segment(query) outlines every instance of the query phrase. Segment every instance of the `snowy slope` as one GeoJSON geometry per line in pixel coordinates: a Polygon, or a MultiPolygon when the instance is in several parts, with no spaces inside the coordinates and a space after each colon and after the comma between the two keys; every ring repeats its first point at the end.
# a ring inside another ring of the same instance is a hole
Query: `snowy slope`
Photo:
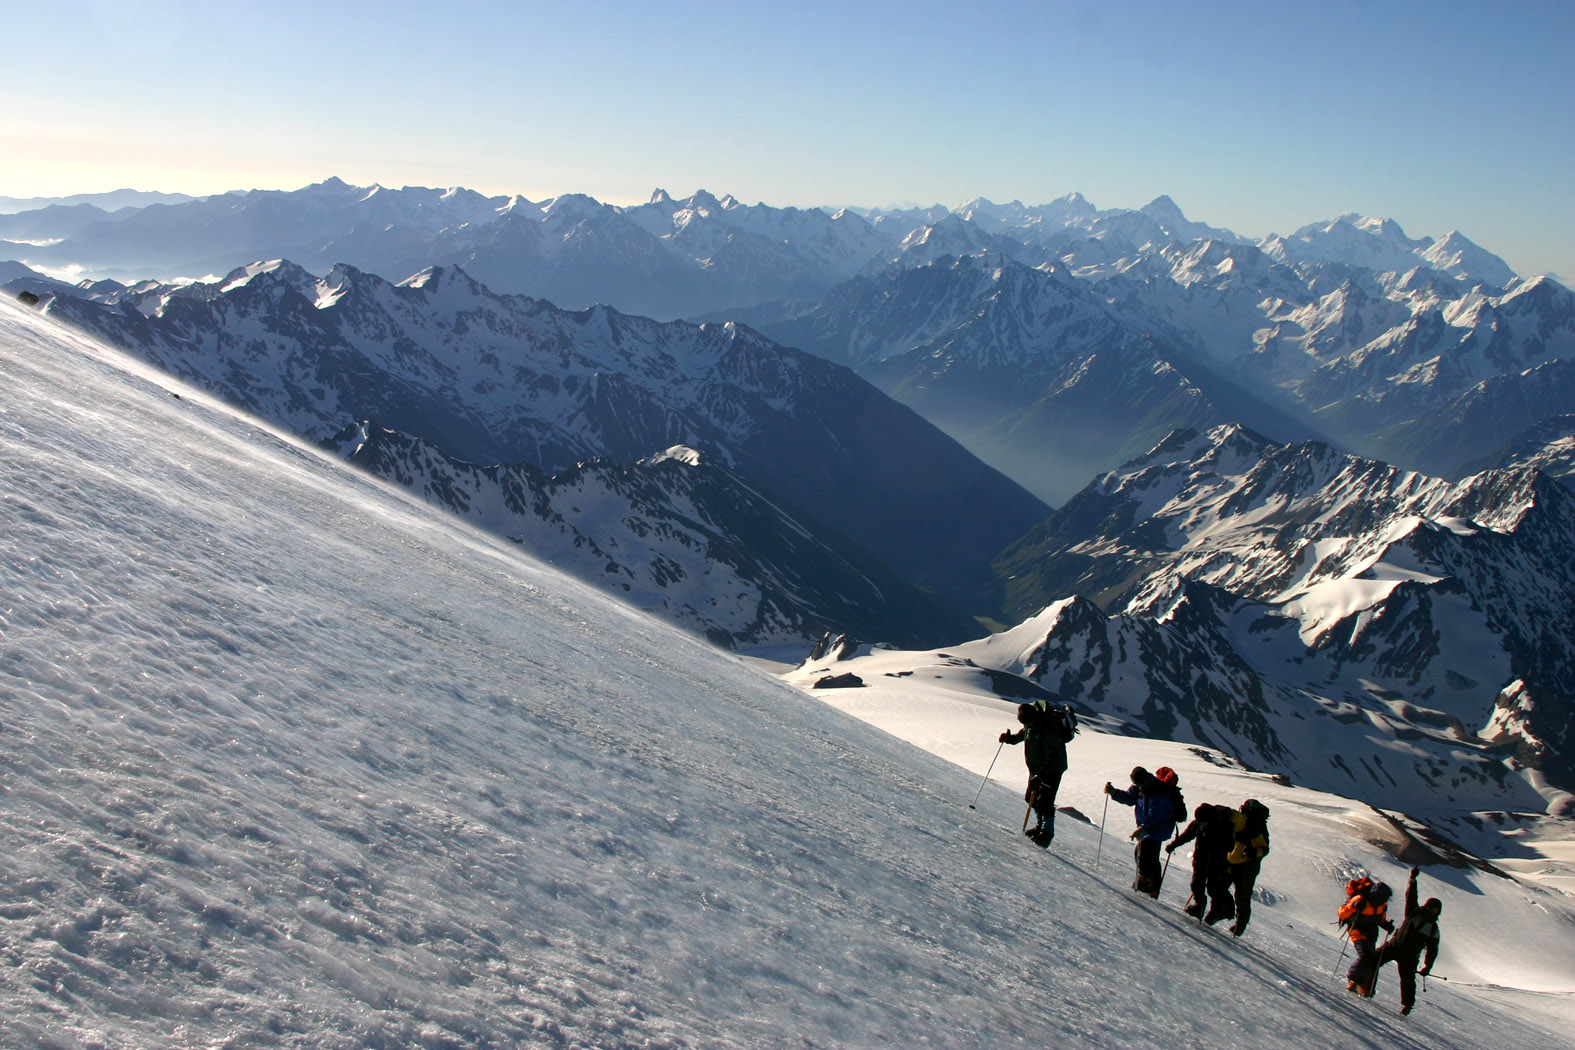
{"type": "MultiPolygon", "coordinates": [[[[1270,871],[1257,925],[1240,944],[1188,924],[1173,907],[1130,898],[1118,839],[1067,819],[1054,854],[1039,854],[1018,839],[1016,796],[993,787],[968,811],[978,777],[855,721],[120,356],[12,304],[0,305],[0,555],[8,588],[0,612],[0,858],[0,996],[8,1046],[475,1047],[1093,1046],[1306,1047],[1330,1045],[1535,1048],[1567,1046],[1569,907],[1536,889],[1441,872],[1451,985],[1432,984],[1417,1016],[1395,1019],[1392,987],[1374,1003],[1351,1003],[1324,973],[1339,949],[1323,919],[1332,903],[1270,871]]],[[[1378,864],[1336,821],[1318,853],[1378,864]]],[[[1103,779],[1082,748],[1120,743],[1119,765],[1157,746],[1084,734],[1078,764],[1103,779]]],[[[990,740],[1011,705],[995,703],[985,737],[960,720],[950,732],[990,740]]],[[[1064,798],[1092,813],[1088,780],[1064,798]]],[[[1231,778],[1231,793],[1265,792],[1263,781],[1231,778]]]]}

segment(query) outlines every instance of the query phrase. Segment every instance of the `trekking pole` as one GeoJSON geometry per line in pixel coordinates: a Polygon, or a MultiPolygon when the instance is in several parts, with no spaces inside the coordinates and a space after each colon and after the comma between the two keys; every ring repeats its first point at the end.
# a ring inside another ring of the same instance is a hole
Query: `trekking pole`
{"type": "Polygon", "coordinates": [[[988,781],[994,765],[1004,747],[1004,741],[998,744],[998,749],[988,768],[983,781],[982,781],[976,794],[975,800],[968,805],[971,810],[976,808],[975,804],[982,793],[983,787],[988,781]]]}
{"type": "Polygon", "coordinates": [[[1098,868],[1101,854],[1102,854],[1102,846],[1105,830],[1106,817],[1108,810],[1109,795],[1106,793],[1100,828],[1100,834],[1096,851],[1096,868],[1098,868]]]}
{"type": "Polygon", "coordinates": [[[1342,942],[1342,948],[1335,967],[1331,971],[1332,975],[1338,976],[1340,966],[1343,962],[1344,955],[1349,946],[1349,938],[1342,932],[1341,938],[1342,942]]]}

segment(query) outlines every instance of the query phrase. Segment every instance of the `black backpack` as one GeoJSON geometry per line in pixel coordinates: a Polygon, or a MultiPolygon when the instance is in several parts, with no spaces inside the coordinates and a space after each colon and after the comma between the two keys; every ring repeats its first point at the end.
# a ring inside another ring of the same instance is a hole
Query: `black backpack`
{"type": "Polygon", "coordinates": [[[1052,722],[1059,737],[1063,743],[1070,743],[1078,732],[1078,722],[1074,711],[1070,705],[1062,704],[1058,705],[1048,705],[1052,722]]]}

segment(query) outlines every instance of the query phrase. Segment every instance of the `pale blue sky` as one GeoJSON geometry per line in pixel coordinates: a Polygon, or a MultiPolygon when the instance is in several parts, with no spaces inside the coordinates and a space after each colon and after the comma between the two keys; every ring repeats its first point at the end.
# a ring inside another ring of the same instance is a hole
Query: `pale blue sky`
{"type": "Polygon", "coordinates": [[[1079,190],[1100,207],[1136,207],[1169,193],[1190,217],[1258,237],[1353,211],[1396,218],[1413,237],[1458,229],[1523,272],[1575,273],[1575,4],[1564,0],[1297,3],[1130,0],[1046,2],[750,2],[431,3],[0,0],[8,35],[0,91],[0,196],[58,195],[125,187],[203,193],[239,188],[294,188],[334,175],[360,184],[460,186],[537,198],[579,191],[616,204],[644,200],[655,186],[681,197],[699,188],[775,205],[957,203],[975,196],[1039,203],[1079,190]]]}

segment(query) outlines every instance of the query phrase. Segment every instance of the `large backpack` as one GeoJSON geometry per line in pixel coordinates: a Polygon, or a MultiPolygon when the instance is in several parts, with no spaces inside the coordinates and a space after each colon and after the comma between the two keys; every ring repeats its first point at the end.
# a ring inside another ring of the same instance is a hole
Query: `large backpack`
{"type": "Polygon", "coordinates": [[[1163,785],[1165,792],[1172,802],[1175,812],[1175,817],[1178,822],[1184,820],[1188,812],[1184,798],[1179,785],[1179,776],[1173,769],[1167,766],[1161,766],[1155,772],[1154,776],[1163,785]]]}
{"type": "Polygon", "coordinates": [[[1340,926],[1348,928],[1358,928],[1376,921],[1371,917],[1390,900],[1393,891],[1386,883],[1365,877],[1348,881],[1348,900],[1340,910],[1340,926]],[[1372,914],[1367,913],[1369,908],[1373,910],[1372,914]]]}
{"type": "Polygon", "coordinates": [[[1078,725],[1075,713],[1069,704],[1047,704],[1047,711],[1056,732],[1063,743],[1070,743],[1078,731],[1078,725]]]}
{"type": "Polygon", "coordinates": [[[1267,826],[1270,810],[1264,803],[1256,799],[1249,799],[1242,805],[1242,812],[1246,818],[1245,831],[1254,837],[1262,837],[1262,852],[1259,857],[1266,856],[1270,850],[1270,838],[1267,826]]]}
{"type": "Polygon", "coordinates": [[[1070,705],[1043,699],[1028,705],[1022,705],[1034,711],[1034,723],[1063,744],[1070,743],[1078,730],[1076,715],[1070,705]]]}

